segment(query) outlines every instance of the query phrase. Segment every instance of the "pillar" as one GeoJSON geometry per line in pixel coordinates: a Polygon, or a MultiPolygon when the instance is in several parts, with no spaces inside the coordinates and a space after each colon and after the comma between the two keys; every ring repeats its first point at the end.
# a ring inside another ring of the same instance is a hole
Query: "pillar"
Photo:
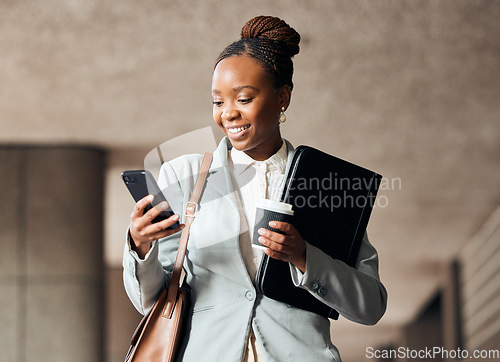
{"type": "Polygon", "coordinates": [[[103,183],[104,152],[96,149],[80,147],[0,147],[0,191],[2,195],[0,205],[0,326],[0,350],[6,361],[19,362],[57,362],[102,361],[103,321],[103,183]]]}

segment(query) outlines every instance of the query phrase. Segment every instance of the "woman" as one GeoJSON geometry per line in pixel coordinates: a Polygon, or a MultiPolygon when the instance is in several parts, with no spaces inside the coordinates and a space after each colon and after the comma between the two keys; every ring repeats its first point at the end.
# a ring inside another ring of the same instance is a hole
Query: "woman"
{"type": "MultiPolygon", "coordinates": [[[[255,289],[254,280],[263,251],[251,247],[252,228],[256,202],[261,198],[278,200],[283,186],[287,166],[293,153],[293,146],[281,138],[280,126],[291,100],[293,66],[291,58],[299,52],[300,35],[279,18],[260,16],[247,22],[241,32],[242,39],[228,46],[221,54],[215,65],[212,83],[214,121],[226,135],[216,150],[190,237],[184,265],[187,281],[192,289],[192,301],[187,333],[182,346],[181,358],[185,361],[340,361],[339,353],[330,340],[330,324],[327,318],[265,297],[255,289]]],[[[259,241],[266,246],[265,254],[289,263],[291,276],[296,286],[305,289],[349,319],[362,324],[375,324],[385,312],[387,294],[378,277],[378,256],[365,234],[355,269],[333,258],[306,242],[291,224],[275,222],[272,226],[285,234],[280,234],[264,229],[259,230],[259,241]]],[[[156,224],[150,224],[162,207],[143,213],[145,206],[152,201],[150,195],[137,203],[131,216],[129,236],[124,254],[124,283],[129,297],[140,312],[147,313],[160,290],[169,282],[182,226],[176,230],[166,229],[181,218],[177,215],[156,224]]],[[[183,211],[190,196],[201,161],[201,155],[187,155],[162,165],[159,182],[174,211],[183,211]]]]}

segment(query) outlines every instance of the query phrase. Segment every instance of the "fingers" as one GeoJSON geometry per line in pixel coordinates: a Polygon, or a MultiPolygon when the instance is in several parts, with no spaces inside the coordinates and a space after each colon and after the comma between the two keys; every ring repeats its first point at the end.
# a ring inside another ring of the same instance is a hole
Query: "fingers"
{"type": "Polygon", "coordinates": [[[159,204],[154,206],[145,213],[144,212],[146,208],[154,199],[153,195],[148,195],[142,199],[137,202],[132,213],[131,218],[131,223],[134,223],[136,229],[140,229],[145,227],[149,225],[160,213],[168,208],[168,204],[165,200],[159,204]]]}
{"type": "Polygon", "coordinates": [[[157,223],[151,225],[151,229],[146,229],[146,230],[142,232],[143,237],[149,242],[154,242],[152,241],[160,239],[166,237],[167,237],[182,230],[185,226],[185,224],[181,224],[178,228],[174,229],[163,229],[159,230],[159,227],[156,226],[157,223]]]}
{"type": "Polygon", "coordinates": [[[294,246],[295,241],[288,233],[292,232],[293,226],[287,223],[272,221],[268,224],[275,229],[279,230],[285,233],[283,234],[263,228],[259,229],[258,232],[260,236],[258,240],[262,244],[276,252],[283,254],[287,254],[291,252],[294,246]]]}
{"type": "Polygon", "coordinates": [[[153,223],[152,222],[162,211],[168,208],[167,202],[162,202],[144,213],[145,208],[152,202],[154,198],[152,195],[148,195],[137,202],[131,215],[130,228],[130,232],[135,244],[139,247],[143,244],[149,245],[152,241],[169,236],[181,230],[185,226],[182,225],[175,229],[167,229],[180,220],[179,215],[173,215],[166,219],[159,222],[153,223]]]}
{"type": "Polygon", "coordinates": [[[290,224],[285,222],[271,221],[268,225],[273,228],[282,232],[283,234],[276,232],[263,228],[258,230],[259,235],[264,238],[269,240],[270,243],[278,244],[276,250],[281,251],[281,249],[290,243],[290,237],[295,238],[300,238],[295,228],[290,224]]]}
{"type": "Polygon", "coordinates": [[[139,217],[143,216],[146,206],[150,204],[154,199],[154,195],[148,195],[137,202],[133,210],[131,217],[139,217]]]}
{"type": "Polygon", "coordinates": [[[290,223],[284,222],[274,221],[270,221],[269,224],[269,226],[273,228],[281,231],[285,233],[285,234],[289,234],[296,230],[295,229],[290,223]]]}
{"type": "Polygon", "coordinates": [[[288,255],[284,253],[279,252],[269,248],[267,248],[266,247],[265,252],[269,257],[280,260],[287,261],[288,261],[288,255]]]}
{"type": "Polygon", "coordinates": [[[178,228],[172,229],[168,228],[180,219],[178,215],[172,215],[171,217],[158,223],[148,224],[144,227],[135,228],[131,223],[130,232],[135,243],[138,247],[139,244],[150,243],[155,240],[157,240],[169,236],[182,230],[185,226],[185,224],[181,224],[178,228]]]}
{"type": "Polygon", "coordinates": [[[145,226],[141,229],[141,233],[143,237],[147,238],[151,241],[159,239],[164,237],[169,236],[181,230],[182,230],[184,224],[175,229],[169,229],[172,225],[179,221],[179,215],[173,215],[168,218],[162,221],[155,223],[150,223],[145,226]]]}
{"type": "Polygon", "coordinates": [[[300,241],[292,246],[276,243],[268,239],[260,242],[267,247],[264,252],[271,258],[288,262],[296,266],[302,273],[306,273],[306,245],[303,239],[300,239],[300,241]]]}
{"type": "Polygon", "coordinates": [[[305,265],[305,254],[306,244],[305,242],[297,231],[291,224],[283,222],[272,221],[268,224],[273,228],[279,230],[285,234],[283,234],[262,228],[258,230],[259,236],[259,242],[266,247],[265,253],[270,257],[292,263],[299,267],[302,271],[302,266],[305,265]]]}
{"type": "Polygon", "coordinates": [[[258,229],[259,236],[258,241],[263,245],[277,252],[283,253],[287,254],[292,247],[288,244],[285,236],[275,232],[265,229],[258,229]]]}

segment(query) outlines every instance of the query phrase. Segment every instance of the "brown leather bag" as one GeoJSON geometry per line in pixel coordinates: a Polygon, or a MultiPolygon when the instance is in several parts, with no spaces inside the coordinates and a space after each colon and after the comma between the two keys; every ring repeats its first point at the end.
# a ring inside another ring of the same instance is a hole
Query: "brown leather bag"
{"type": "Polygon", "coordinates": [[[198,207],[198,203],[208,172],[212,157],[212,153],[205,153],[195,185],[190,200],[186,205],[185,216],[185,226],[182,232],[171,279],[168,287],[163,290],[150,311],[144,317],[139,324],[131,340],[131,345],[124,362],[166,362],[174,361],[183,335],[183,325],[189,305],[189,288],[183,277],[180,288],[179,283],[181,279],[182,268],[189,237],[189,231],[198,207]]]}

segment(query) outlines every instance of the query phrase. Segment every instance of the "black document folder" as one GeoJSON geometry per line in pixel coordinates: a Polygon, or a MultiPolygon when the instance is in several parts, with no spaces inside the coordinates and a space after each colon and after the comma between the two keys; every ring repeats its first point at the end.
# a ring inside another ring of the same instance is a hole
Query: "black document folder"
{"type": "MultiPolygon", "coordinates": [[[[295,150],[291,166],[288,173],[281,201],[292,204],[294,212],[293,224],[304,240],[320,249],[333,258],[341,260],[351,266],[355,265],[360,245],[368,223],[382,176],[374,172],[330,155],[308,146],[299,146],[295,150]]],[[[265,255],[258,272],[256,280],[257,288],[266,296],[302,309],[308,310],[329,318],[338,319],[338,312],[323,303],[306,290],[297,287],[293,284],[288,263],[270,258],[265,255]]]]}

